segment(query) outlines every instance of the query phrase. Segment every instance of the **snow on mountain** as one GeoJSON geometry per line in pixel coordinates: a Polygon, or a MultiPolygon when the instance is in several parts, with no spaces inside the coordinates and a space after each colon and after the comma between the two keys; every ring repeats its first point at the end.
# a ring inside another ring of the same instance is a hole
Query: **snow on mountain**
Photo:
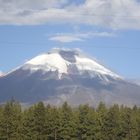
{"type": "Polygon", "coordinates": [[[50,71],[55,71],[57,70],[61,77],[62,72],[63,73],[67,73],[67,64],[65,60],[58,54],[56,53],[52,53],[54,54],[42,54],[34,58],[27,62],[25,67],[23,68],[27,69],[25,68],[29,69],[28,68],[33,72],[41,69],[42,70],[47,72],[50,71]]]}
{"type": "Polygon", "coordinates": [[[115,73],[108,69],[104,66],[100,64],[94,59],[85,55],[81,51],[77,50],[61,49],[55,49],[47,53],[42,54],[28,61],[22,65],[14,69],[10,72],[0,78],[0,102],[6,101],[13,97],[22,102],[31,104],[40,101],[44,101],[47,105],[47,103],[55,105],[59,105],[66,101],[71,105],[77,105],[84,104],[97,105],[100,101],[104,102],[108,105],[112,105],[112,104],[116,103],[121,105],[122,104],[131,106],[136,104],[136,105],[140,106],[140,86],[125,80],[115,73]]]}
{"type": "Polygon", "coordinates": [[[4,74],[1,70],[0,72],[0,76],[1,78],[4,74]]]}
{"type": "Polygon", "coordinates": [[[77,74],[81,75],[86,72],[90,74],[91,77],[93,77],[96,75],[100,75],[104,76],[107,75],[112,77],[113,78],[121,78],[120,76],[114,73],[103,66],[99,64],[93,59],[87,57],[82,54],[81,51],[76,50],[62,49],[58,49],[49,53],[42,54],[32,59],[25,63],[25,64],[23,67],[23,69],[30,69],[32,73],[38,70],[41,70],[45,72],[52,71],[58,71],[59,77],[60,79],[63,74],[77,74]]]}
{"type": "Polygon", "coordinates": [[[76,62],[77,60],[76,64],[79,71],[91,71],[92,73],[92,71],[105,75],[109,75],[115,78],[119,78],[121,77],[116,74],[107,69],[103,66],[99,64],[95,61],[91,59],[87,58],[82,58],[81,56],[81,58],[76,56],[76,62]]]}

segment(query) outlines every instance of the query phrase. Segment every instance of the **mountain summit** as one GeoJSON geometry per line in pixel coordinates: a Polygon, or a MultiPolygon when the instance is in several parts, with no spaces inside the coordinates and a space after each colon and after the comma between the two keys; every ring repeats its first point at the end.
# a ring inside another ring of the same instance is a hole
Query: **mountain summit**
{"type": "Polygon", "coordinates": [[[20,101],[24,103],[29,103],[31,104],[39,101],[43,101],[47,104],[61,105],[65,101],[72,105],[86,104],[87,103],[91,105],[97,105],[100,101],[104,102],[109,105],[116,103],[118,104],[122,104],[130,106],[135,105],[140,105],[140,86],[131,83],[126,81],[118,75],[97,62],[97,61],[85,55],[78,49],[73,50],[67,49],[54,49],[48,53],[44,53],[28,61],[21,66],[10,72],[6,75],[0,78],[0,101],[3,102],[13,97],[20,101]]]}
{"type": "Polygon", "coordinates": [[[114,79],[118,79],[121,78],[121,77],[111,71],[107,69],[103,66],[99,64],[94,60],[84,55],[83,54],[80,50],[58,49],[53,49],[53,51],[49,53],[45,53],[38,56],[25,63],[25,64],[22,69],[29,70],[33,73],[39,70],[42,70],[44,73],[49,72],[57,72],[58,74],[59,79],[63,78],[64,75],[82,75],[80,76],[87,74],[85,75],[89,75],[90,78],[97,77],[95,76],[101,77],[107,80],[108,78],[109,77],[114,79]]]}

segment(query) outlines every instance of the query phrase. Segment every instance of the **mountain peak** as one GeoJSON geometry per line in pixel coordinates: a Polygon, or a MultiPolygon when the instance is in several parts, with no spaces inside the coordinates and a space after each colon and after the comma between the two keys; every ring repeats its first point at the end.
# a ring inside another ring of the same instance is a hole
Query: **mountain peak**
{"type": "MultiPolygon", "coordinates": [[[[108,69],[106,68],[102,65],[98,63],[93,59],[84,55],[81,50],[77,49],[70,49],[56,48],[51,51],[47,53],[41,54],[25,63],[25,64],[23,67],[23,69],[28,69],[32,72],[39,71],[37,70],[41,70],[44,72],[58,72],[58,76],[60,79],[63,74],[71,75],[85,75],[85,74],[91,77],[91,78],[94,77],[98,76],[99,77],[103,77],[108,76],[114,78],[120,78],[120,76],[119,76],[108,69]]],[[[106,77],[105,79],[107,79],[106,77]]]]}
{"type": "Polygon", "coordinates": [[[49,53],[56,53],[60,55],[63,59],[71,63],[77,62],[76,61],[75,57],[78,56],[82,56],[83,54],[81,50],[79,49],[75,49],[61,48],[56,48],[52,49],[53,50],[49,53]]]}

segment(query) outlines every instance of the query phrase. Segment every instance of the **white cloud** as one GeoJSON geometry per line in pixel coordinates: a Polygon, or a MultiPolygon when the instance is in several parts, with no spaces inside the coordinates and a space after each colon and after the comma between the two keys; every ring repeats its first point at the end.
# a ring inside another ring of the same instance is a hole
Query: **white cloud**
{"type": "Polygon", "coordinates": [[[83,24],[94,25],[113,28],[114,29],[140,29],[140,4],[138,0],[85,0],[85,2],[78,5],[74,4],[70,4],[70,0],[0,0],[0,24],[16,24],[23,25],[44,24],[50,22],[56,23],[60,22],[64,23],[83,24]]]}
{"type": "Polygon", "coordinates": [[[56,41],[64,43],[66,43],[78,41],[84,41],[79,37],[78,37],[70,35],[59,35],[51,37],[50,38],[49,40],[56,41]]]}
{"type": "Polygon", "coordinates": [[[97,32],[92,32],[78,33],[74,35],[77,36],[78,36],[82,38],[87,38],[100,37],[115,37],[116,35],[114,33],[110,32],[99,32],[95,31],[97,32]]]}
{"type": "Polygon", "coordinates": [[[40,10],[44,8],[46,9],[47,8],[60,8],[62,5],[67,3],[67,0],[0,0],[1,9],[7,11],[8,13],[9,9],[11,12],[12,10],[15,11],[15,9],[27,10],[32,9],[36,10],[39,9],[37,10],[41,9],[40,10]]]}
{"type": "Polygon", "coordinates": [[[84,41],[85,39],[97,37],[113,37],[117,36],[113,33],[107,32],[87,32],[83,33],[58,33],[50,37],[49,40],[53,41],[57,41],[65,43],[73,42],[78,41],[84,41]]]}

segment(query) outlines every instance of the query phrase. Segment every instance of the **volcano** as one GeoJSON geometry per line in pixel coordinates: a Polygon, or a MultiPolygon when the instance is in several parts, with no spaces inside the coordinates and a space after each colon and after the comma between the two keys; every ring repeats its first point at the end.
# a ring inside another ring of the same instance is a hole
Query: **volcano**
{"type": "Polygon", "coordinates": [[[76,106],[82,104],[88,104],[93,106],[97,106],[101,101],[109,105],[115,104],[131,106],[136,105],[140,106],[140,86],[133,83],[129,82],[117,74],[108,69],[104,65],[100,64],[93,58],[83,54],[80,50],[76,49],[73,50],[69,49],[53,49],[52,51],[45,53],[39,55],[32,59],[28,61],[22,65],[1,77],[0,78],[0,102],[5,102],[13,97],[23,103],[32,104],[42,100],[46,104],[60,105],[67,101],[71,105],[76,106]]]}

